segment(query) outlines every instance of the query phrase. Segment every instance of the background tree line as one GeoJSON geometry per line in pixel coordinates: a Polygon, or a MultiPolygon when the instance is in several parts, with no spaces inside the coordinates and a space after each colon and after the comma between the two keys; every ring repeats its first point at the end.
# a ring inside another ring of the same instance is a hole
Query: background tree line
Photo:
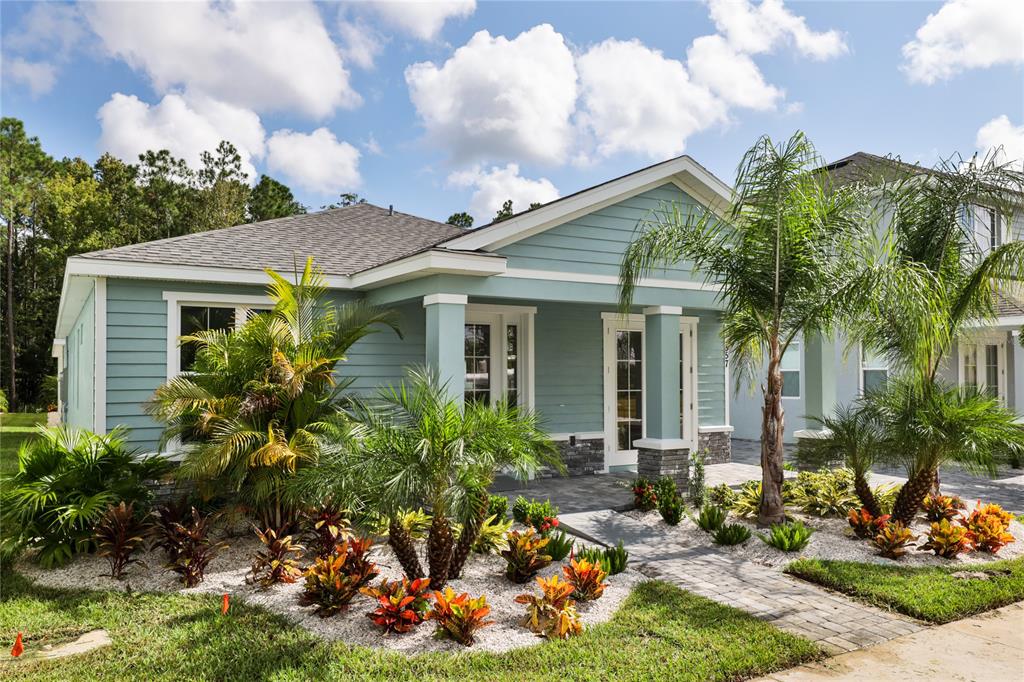
{"type": "Polygon", "coordinates": [[[146,151],[134,165],[105,153],[92,164],[80,158],[55,159],[44,150],[38,139],[27,134],[22,120],[4,117],[0,122],[0,235],[4,252],[0,285],[3,351],[0,355],[0,385],[6,390],[11,409],[42,408],[55,400],[55,382],[45,379],[56,371],[51,348],[66,259],[75,254],[303,213],[307,209],[295,199],[289,187],[263,174],[251,187],[236,149],[226,141],[202,155],[199,169],[193,169],[166,150],[146,151]]]}

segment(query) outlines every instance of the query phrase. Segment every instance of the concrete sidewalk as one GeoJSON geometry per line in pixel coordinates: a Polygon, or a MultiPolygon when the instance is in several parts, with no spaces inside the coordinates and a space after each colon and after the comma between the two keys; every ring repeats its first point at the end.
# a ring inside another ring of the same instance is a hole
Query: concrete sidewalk
{"type": "Polygon", "coordinates": [[[1020,602],[988,613],[939,626],[932,627],[879,644],[840,655],[818,663],[802,666],[761,678],[755,682],[848,682],[868,680],[875,682],[905,682],[912,680],[971,682],[1019,682],[1024,679],[1024,603],[1020,602]]]}

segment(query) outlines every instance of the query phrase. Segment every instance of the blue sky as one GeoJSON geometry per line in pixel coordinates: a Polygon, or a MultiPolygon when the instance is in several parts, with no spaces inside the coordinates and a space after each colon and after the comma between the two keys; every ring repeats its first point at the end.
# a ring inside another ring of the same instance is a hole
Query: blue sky
{"type": "Polygon", "coordinates": [[[471,210],[483,224],[506,197],[519,207],[564,195],[684,152],[728,182],[743,151],[761,134],[782,138],[802,128],[830,161],[861,150],[927,163],[1001,144],[1012,159],[1024,156],[1024,3],[1007,0],[952,0],[944,2],[800,2],[729,0],[669,3],[564,2],[552,3],[453,1],[444,3],[242,3],[138,4],[2,3],[2,114],[21,118],[51,154],[93,158],[108,150],[129,160],[146,147],[166,147],[188,160],[223,137],[242,148],[249,168],[288,182],[302,202],[316,209],[342,192],[356,191],[378,204],[442,220],[455,211],[471,210]]]}

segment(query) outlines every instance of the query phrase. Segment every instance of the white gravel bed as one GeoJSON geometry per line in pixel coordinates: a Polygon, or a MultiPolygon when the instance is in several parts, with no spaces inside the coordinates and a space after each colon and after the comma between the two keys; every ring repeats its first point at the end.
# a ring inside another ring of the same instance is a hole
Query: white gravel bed
{"type": "Polygon", "coordinates": [[[795,518],[814,530],[807,547],[798,552],[783,552],[760,540],[756,533],[768,535],[767,530],[758,528],[755,522],[729,514],[727,522],[747,526],[754,534],[742,545],[726,546],[715,545],[711,534],[704,531],[688,515],[674,528],[668,527],[657,511],[645,512],[634,511],[622,512],[633,519],[648,525],[659,525],[668,531],[670,538],[685,546],[708,546],[752,562],[781,570],[790,562],[798,558],[813,558],[912,566],[945,566],[974,565],[1024,556],[1024,526],[1014,518],[1008,530],[1016,540],[1005,546],[996,554],[977,551],[961,554],[952,560],[939,557],[930,551],[918,551],[917,546],[925,542],[930,525],[922,516],[910,527],[918,537],[902,558],[895,560],[879,557],[873,543],[856,537],[845,518],[822,518],[788,511],[795,518]]]}
{"type": "MultiPolygon", "coordinates": [[[[408,633],[386,635],[365,616],[375,608],[375,602],[367,596],[358,595],[347,610],[325,619],[315,614],[315,606],[304,606],[299,603],[303,582],[277,585],[265,590],[245,582],[252,554],[261,546],[255,537],[244,536],[228,539],[230,547],[219,554],[207,569],[204,582],[192,589],[182,588],[177,575],[163,568],[162,551],[140,554],[145,563],[130,566],[123,581],[110,579],[106,560],[92,555],[81,556],[63,568],[47,570],[24,558],[17,567],[20,572],[37,584],[55,588],[228,594],[281,615],[304,628],[324,638],[361,646],[383,648],[409,654],[433,651],[462,652],[479,651],[502,652],[543,643],[544,639],[518,624],[525,611],[524,605],[514,603],[515,596],[527,592],[539,592],[535,582],[516,584],[504,577],[505,561],[500,556],[473,554],[468,561],[461,579],[449,581],[448,585],[458,593],[467,592],[474,598],[484,593],[491,608],[489,619],[496,623],[478,631],[475,644],[468,648],[450,640],[433,638],[435,627],[430,621],[421,624],[408,633]]],[[[636,571],[628,569],[607,579],[608,587],[598,600],[577,605],[584,628],[610,620],[635,585],[646,579],[636,571]]],[[[386,545],[375,545],[370,554],[382,573],[374,581],[399,579],[402,575],[400,565],[386,545]]],[[[567,561],[553,563],[537,575],[547,578],[556,572],[564,578],[561,568],[567,561]]]]}

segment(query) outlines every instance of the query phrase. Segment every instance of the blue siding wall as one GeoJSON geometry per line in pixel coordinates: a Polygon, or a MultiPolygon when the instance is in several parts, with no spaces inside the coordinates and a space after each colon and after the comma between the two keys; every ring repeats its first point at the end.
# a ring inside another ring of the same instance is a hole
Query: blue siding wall
{"type": "Polygon", "coordinates": [[[379,386],[396,385],[404,377],[406,368],[425,364],[424,328],[425,316],[422,301],[419,300],[392,307],[399,315],[398,322],[402,337],[385,327],[378,332],[365,337],[355,344],[349,354],[348,361],[339,366],[339,375],[354,377],[352,389],[364,395],[373,393],[379,386]]]}
{"type": "Polygon", "coordinates": [[[544,428],[553,433],[603,431],[603,324],[600,313],[608,307],[553,303],[538,304],[535,322],[535,407],[543,419],[544,428]]]}
{"type": "MultiPolygon", "coordinates": [[[[652,217],[652,213],[669,203],[696,204],[694,200],[673,184],[666,184],[499,249],[498,253],[507,256],[509,268],[546,270],[614,276],[618,276],[622,255],[633,238],[638,222],[652,217]]],[[[688,265],[683,263],[664,272],[655,272],[653,276],[671,279],[694,280],[688,265]]]]}
{"type": "Polygon", "coordinates": [[[95,377],[95,284],[91,290],[66,340],[65,355],[66,396],[64,396],[65,406],[65,421],[72,426],[94,430],[95,377]]]}
{"type": "Polygon", "coordinates": [[[697,348],[698,396],[698,424],[702,426],[718,426],[726,424],[725,410],[727,397],[725,374],[725,355],[721,335],[721,324],[719,314],[715,312],[701,311],[697,313],[684,309],[684,315],[697,315],[700,319],[697,325],[698,344],[697,348]]]}

